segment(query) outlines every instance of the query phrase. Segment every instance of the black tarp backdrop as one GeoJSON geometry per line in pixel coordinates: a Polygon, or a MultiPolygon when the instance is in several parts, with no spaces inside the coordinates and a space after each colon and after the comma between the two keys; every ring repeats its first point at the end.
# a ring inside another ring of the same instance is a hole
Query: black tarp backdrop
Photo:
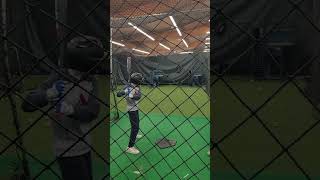
{"type": "MultiPolygon", "coordinates": [[[[6,28],[8,33],[7,36],[9,40],[14,42],[20,46],[20,47],[27,48],[27,42],[25,36],[22,34],[26,34],[24,23],[17,23],[19,22],[23,22],[24,16],[25,15],[24,11],[24,7],[22,3],[18,3],[18,0],[14,0],[12,1],[7,1],[7,15],[6,13],[7,19],[7,28],[6,28]]],[[[17,48],[10,42],[8,42],[9,52],[8,52],[10,59],[11,72],[15,73],[18,72],[18,59],[21,59],[21,55],[22,56],[26,57],[26,54],[23,54],[23,52],[17,48]],[[17,52],[20,58],[17,58],[17,52]]],[[[1,60],[3,60],[3,56],[5,53],[3,50],[3,38],[1,38],[1,47],[0,45],[1,53],[1,60]]],[[[4,71],[3,66],[0,66],[1,80],[4,76],[4,71]]],[[[1,30],[1,36],[3,33],[3,27],[2,25],[0,32],[1,30]]],[[[2,15],[0,18],[2,23],[2,15]]],[[[3,7],[0,8],[3,9],[3,7]]]]}
{"type": "MultiPolygon", "coordinates": [[[[255,48],[253,48],[249,51],[246,50],[256,42],[249,36],[256,37],[258,27],[264,30],[262,37],[294,7],[288,1],[266,0],[257,0],[259,1],[245,0],[233,1],[222,10],[223,14],[217,13],[216,10],[221,8],[229,1],[218,0],[214,0],[211,5],[214,9],[212,15],[214,18],[211,27],[214,34],[213,51],[212,58],[214,59],[212,65],[231,64],[236,61],[237,61],[236,65],[231,68],[231,73],[247,74],[251,72],[253,67],[252,67],[255,56],[253,56],[255,48]],[[222,24],[225,24],[225,29],[221,32],[218,31],[222,24]]],[[[283,41],[290,41],[295,43],[295,46],[284,47],[284,57],[287,64],[287,69],[290,73],[294,72],[303,61],[303,57],[307,56],[310,49],[306,43],[306,29],[310,29],[310,24],[307,23],[302,15],[298,11],[294,11],[287,20],[283,21],[274,31],[275,32],[281,29],[291,29],[291,36],[287,37],[283,36],[283,41]]],[[[303,9],[310,13],[311,12],[314,1],[305,1],[299,6],[303,9]]],[[[271,57],[267,57],[267,60],[271,61],[271,57]]],[[[264,49],[263,53],[268,54],[264,49]]],[[[271,37],[272,33],[268,36],[271,37]]]]}
{"type": "MultiPolygon", "coordinates": [[[[36,0],[21,1],[17,0],[10,0],[7,7],[8,11],[9,30],[14,28],[14,30],[10,33],[8,37],[17,44],[30,52],[38,58],[48,54],[47,62],[57,64],[59,48],[55,48],[56,44],[59,39],[57,39],[56,22],[53,18],[55,17],[55,0],[42,1],[36,0]],[[56,50],[52,51],[53,48],[56,50]]],[[[96,36],[104,42],[105,49],[109,49],[109,43],[107,43],[109,36],[109,21],[108,10],[109,4],[107,1],[95,0],[82,0],[81,2],[74,0],[68,0],[67,19],[67,25],[72,28],[79,23],[82,22],[80,26],[76,28],[77,32],[87,35],[96,36]],[[98,7],[93,12],[89,12],[95,7],[98,7]],[[90,15],[86,18],[86,16],[90,13],[90,15]],[[86,20],[83,21],[84,17],[86,20]]],[[[19,50],[20,60],[25,70],[27,70],[32,64],[36,62],[35,58],[21,50],[19,50]]],[[[39,68],[33,73],[46,73],[51,70],[43,64],[40,64],[39,68]]],[[[16,63],[10,63],[13,70],[17,71],[16,63]]],[[[76,33],[72,33],[67,40],[68,40],[77,35],[76,33]]],[[[67,28],[64,28],[65,33],[69,33],[71,31],[67,28]]],[[[16,59],[15,54],[9,58],[12,59],[16,59]]],[[[11,48],[14,45],[9,43],[11,48]]],[[[108,65],[103,67],[110,67],[108,65]]]]}
{"type": "Polygon", "coordinates": [[[299,37],[298,42],[301,48],[300,50],[305,54],[304,58],[307,59],[314,58],[315,61],[311,64],[311,69],[308,65],[308,69],[311,73],[311,78],[306,89],[307,93],[315,105],[319,107],[320,101],[320,57],[319,59],[320,53],[320,48],[319,44],[320,40],[320,2],[316,0],[313,1],[309,1],[305,3],[302,9],[305,14],[309,20],[313,22],[313,25],[307,21],[303,21],[297,22],[298,36],[299,37]]]}
{"type": "MultiPolygon", "coordinates": [[[[256,28],[261,27],[268,30],[282,19],[290,10],[294,8],[288,1],[268,0],[260,0],[256,1],[248,0],[243,0],[233,1],[223,9],[224,15],[219,14],[216,10],[221,8],[229,1],[219,0],[211,1],[211,6],[215,9],[210,14],[214,18],[211,24],[211,30],[214,34],[214,39],[212,43],[211,66],[212,70],[216,65],[229,64],[240,59],[233,69],[241,69],[241,74],[249,74],[252,70],[251,62],[252,60],[251,51],[245,53],[247,49],[254,43],[247,34],[238,29],[237,25],[252,35],[256,28]],[[223,32],[216,32],[223,23],[227,23],[223,32]],[[238,24],[234,25],[229,19],[238,24]]],[[[279,25],[276,29],[283,28],[292,28],[294,33],[293,38],[295,45],[285,50],[285,57],[288,67],[287,71],[291,74],[296,71],[299,67],[312,57],[316,57],[320,55],[320,46],[318,46],[320,39],[319,27],[320,21],[320,2],[317,0],[304,0],[299,6],[303,12],[303,14],[297,10],[293,11],[288,18],[279,25]],[[313,24],[309,22],[311,20],[313,24]]],[[[305,68],[302,74],[307,75],[311,75],[311,80],[306,89],[311,98],[316,104],[320,104],[320,62],[319,57],[312,65],[305,68]]]]}
{"type": "MultiPolygon", "coordinates": [[[[143,74],[146,80],[147,85],[151,83],[152,71],[157,70],[162,71],[165,76],[161,79],[161,84],[175,84],[179,85],[186,84],[191,84],[193,75],[198,74],[202,74],[202,83],[207,85],[209,74],[208,64],[209,62],[209,53],[199,53],[195,52],[192,54],[175,54],[166,56],[162,56],[146,57],[136,56],[132,57],[132,72],[139,72],[143,74]]],[[[113,58],[113,73],[117,82],[122,84],[126,83],[128,78],[127,67],[127,61],[128,53],[121,53],[119,54],[114,54],[112,58],[113,58]]]]}
{"type": "Polygon", "coordinates": [[[272,7],[272,3],[270,1],[266,0],[253,1],[247,0],[234,1],[227,5],[223,10],[223,14],[218,13],[215,11],[225,6],[228,1],[218,0],[213,1],[211,6],[214,8],[212,15],[214,18],[211,24],[213,36],[214,36],[213,51],[212,49],[214,62],[212,65],[221,63],[230,62],[238,57],[252,44],[248,35],[240,30],[237,26],[240,26],[244,30],[253,35],[253,30],[258,27],[264,27],[266,23],[265,21],[272,7]],[[220,32],[219,30],[223,24],[225,26],[224,30],[220,32]],[[238,25],[234,25],[233,22],[237,24],[238,25]],[[231,23],[230,19],[233,21],[231,23]]]}

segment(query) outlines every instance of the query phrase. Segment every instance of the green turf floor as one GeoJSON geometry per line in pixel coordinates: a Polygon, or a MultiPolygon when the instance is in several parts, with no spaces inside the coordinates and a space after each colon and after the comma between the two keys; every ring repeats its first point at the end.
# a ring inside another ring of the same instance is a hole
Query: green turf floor
{"type": "Polygon", "coordinates": [[[137,141],[137,148],[141,150],[141,155],[128,155],[123,152],[128,143],[128,139],[130,131],[130,126],[128,118],[125,116],[111,126],[111,158],[113,159],[111,165],[111,176],[115,178],[118,173],[122,173],[115,179],[126,179],[127,176],[136,176],[133,172],[141,169],[142,172],[146,171],[143,177],[148,178],[160,179],[160,177],[168,179],[180,179],[186,175],[196,174],[196,177],[206,179],[210,177],[209,168],[209,157],[207,153],[209,149],[208,142],[210,129],[206,118],[199,117],[190,118],[189,121],[180,116],[170,116],[166,119],[163,115],[150,113],[147,117],[142,114],[140,126],[143,137],[137,141]],[[165,137],[176,140],[177,144],[174,148],[162,149],[155,147],[155,141],[161,137],[165,137]]]}
{"type": "MultiPolygon", "coordinates": [[[[158,88],[151,88],[142,86],[143,98],[139,103],[141,109],[140,116],[141,121],[140,124],[141,133],[145,135],[137,141],[137,147],[142,153],[138,155],[132,155],[123,152],[127,146],[130,132],[130,125],[129,120],[126,114],[120,113],[120,120],[111,125],[111,139],[110,143],[111,159],[111,177],[117,179],[162,179],[210,179],[210,158],[207,154],[209,147],[210,136],[209,111],[210,111],[208,97],[202,89],[194,87],[161,86],[158,88]],[[174,148],[161,149],[155,146],[155,141],[162,137],[166,137],[178,141],[174,148]],[[141,174],[135,174],[135,171],[141,172],[141,174]]],[[[121,98],[117,98],[118,107],[121,112],[125,112],[125,101],[121,98]]],[[[113,102],[112,96],[110,101],[113,102]]]]}
{"type": "MultiPolygon", "coordinates": [[[[206,139],[209,135],[209,128],[205,128],[189,140],[188,143],[194,142],[191,147],[200,151],[188,161],[189,163],[182,165],[175,172],[168,173],[182,162],[179,155],[185,159],[194,154],[188,144],[182,144],[184,138],[191,136],[195,127],[199,129],[204,124],[210,113],[207,95],[200,89],[185,87],[173,91],[177,86],[161,86],[160,90],[142,86],[143,94],[148,94],[148,98],[144,99],[140,105],[142,112],[147,113],[147,117],[142,113],[141,130],[146,133],[153,127],[153,123],[159,122],[164,116],[169,115],[170,122],[167,118],[146,136],[136,143],[142,152],[147,152],[145,156],[124,155],[123,150],[127,144],[129,132],[115,142],[111,140],[111,157],[121,156],[113,161],[110,174],[114,175],[122,169],[128,166],[119,177],[126,179],[126,175],[132,179],[140,177],[133,173],[137,165],[146,176],[153,175],[153,179],[157,179],[159,173],[163,176],[168,175],[167,178],[177,179],[189,174],[188,178],[194,172],[201,169],[202,161],[209,163],[209,158],[206,154],[208,146],[204,147],[205,150],[200,150],[206,144],[200,134],[206,139]],[[170,156],[166,157],[167,163],[163,160],[154,169],[147,171],[154,164],[170,153],[172,149],[161,150],[153,148],[149,151],[155,140],[163,134],[167,135],[172,128],[181,124],[178,134],[176,129],[167,137],[176,139],[179,154],[175,152],[170,156]],[[138,159],[135,165],[130,166],[130,160],[138,159]],[[190,123],[184,119],[191,116],[190,123]],[[201,110],[197,108],[203,106],[201,110]],[[159,130],[161,126],[161,134],[159,130]]],[[[284,145],[288,145],[305,130],[316,121],[312,116],[312,107],[292,84],[285,88],[262,109],[258,114],[266,124],[284,145]]],[[[219,146],[240,171],[248,178],[260,169],[272,158],[282,150],[262,127],[255,118],[251,118],[246,125],[242,127],[219,146]]],[[[213,105],[214,112],[214,139],[220,139],[251,113],[245,108],[222,82],[218,82],[214,88],[214,95],[216,101],[213,105]]],[[[293,147],[289,150],[297,161],[313,179],[319,179],[320,146],[318,142],[320,135],[320,127],[317,126],[293,147]]],[[[256,108],[260,105],[281,85],[282,81],[257,81],[226,79],[249,107],[256,108]]],[[[43,161],[48,162],[54,158],[52,154],[52,141],[51,130],[47,123],[47,119],[43,118],[30,132],[26,133],[24,140],[28,151],[43,161]]],[[[262,172],[256,179],[267,180],[296,180],[305,179],[287,155],[283,155],[269,167],[262,172]]],[[[221,153],[215,152],[212,155],[214,159],[214,170],[212,174],[215,180],[239,180],[239,177],[222,156],[221,153]]],[[[12,115],[9,108],[7,99],[1,99],[0,110],[1,117],[0,130],[11,138],[15,138],[14,128],[12,124],[12,115]]],[[[14,148],[10,148],[0,156],[0,179],[8,179],[11,162],[16,160],[14,148]]],[[[95,129],[92,134],[94,147],[103,155],[106,151],[105,138],[108,133],[107,125],[95,129]]],[[[125,115],[118,123],[112,124],[111,133],[113,140],[124,134],[120,127],[126,131],[129,126],[127,117],[125,115]]],[[[40,113],[23,113],[19,111],[23,131],[27,127],[38,117],[40,113]]],[[[94,163],[95,179],[101,179],[106,173],[105,164],[94,155],[94,163]]],[[[100,98],[108,99],[106,79],[99,78],[100,98]]],[[[27,89],[35,86],[45,78],[42,77],[30,77],[24,82],[27,89]]],[[[33,174],[43,168],[29,158],[33,174]]],[[[197,176],[201,179],[208,179],[210,171],[206,168],[197,176]]],[[[10,143],[0,135],[0,148],[1,150],[10,143]]],[[[120,103],[118,107],[121,111],[125,111],[125,102],[119,98],[120,103]]],[[[53,175],[47,172],[40,179],[54,179],[53,175]]],[[[297,81],[299,86],[304,87],[303,81],[297,81]]],[[[100,119],[104,115],[102,111],[100,119]]]]}
{"type": "MultiPolygon", "coordinates": [[[[219,146],[221,150],[224,154],[243,175],[248,178],[253,176],[256,172],[260,170],[273,158],[281,152],[281,148],[273,138],[269,135],[256,118],[250,118],[245,124],[222,142],[219,146]]],[[[310,103],[303,97],[299,91],[292,83],[284,88],[263,108],[257,114],[283,145],[287,146],[300,136],[309,127],[316,122],[312,115],[312,108],[310,103]]],[[[243,106],[238,99],[222,81],[218,81],[214,86],[213,89],[216,102],[212,104],[214,112],[213,132],[215,141],[218,141],[226,135],[241,122],[250,115],[250,111],[243,106]]],[[[261,105],[281,86],[283,82],[278,80],[260,81],[254,81],[245,78],[241,79],[236,79],[225,77],[227,82],[243,101],[252,109],[256,109],[261,105]]],[[[320,136],[320,127],[316,126],[313,130],[292,147],[289,151],[296,161],[312,179],[320,179],[319,167],[318,163],[320,159],[319,153],[320,147],[318,140],[320,136]]],[[[270,166],[264,169],[255,179],[262,180],[272,179],[273,180],[285,180],[306,179],[293,162],[287,155],[283,155],[270,166]]],[[[213,153],[214,180],[235,180],[242,179],[229,164],[219,151],[213,153]]],[[[302,80],[295,80],[296,84],[304,90],[306,83],[302,80]]]]}

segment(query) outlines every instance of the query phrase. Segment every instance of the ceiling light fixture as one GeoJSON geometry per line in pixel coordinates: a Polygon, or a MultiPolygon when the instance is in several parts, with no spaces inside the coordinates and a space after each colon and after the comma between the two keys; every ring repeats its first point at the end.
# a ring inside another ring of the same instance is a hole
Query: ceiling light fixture
{"type": "Polygon", "coordinates": [[[176,27],[176,31],[178,32],[179,36],[182,36],[182,34],[178,27],[176,27]]]}
{"type": "Polygon", "coordinates": [[[110,42],[119,46],[124,47],[125,45],[121,43],[113,41],[110,42]]]}
{"type": "Polygon", "coordinates": [[[138,31],[146,36],[153,41],[155,41],[155,39],[153,37],[146,33],[142,30],[136,26],[129,22],[128,24],[134,28],[134,29],[138,30],[138,31]]]}
{"type": "Polygon", "coordinates": [[[134,48],[131,50],[139,52],[146,54],[150,54],[150,53],[145,51],[134,48]]]}
{"type": "Polygon", "coordinates": [[[176,29],[177,33],[178,31],[179,36],[182,36],[182,34],[175,21],[173,17],[171,16],[169,16],[170,19],[172,23],[176,29]]]}
{"type": "Polygon", "coordinates": [[[170,48],[161,43],[158,44],[168,50],[170,50],[170,48]]]}
{"type": "Polygon", "coordinates": [[[190,54],[194,52],[191,51],[188,51],[184,52],[179,52],[179,54],[190,54]]]}
{"type": "Polygon", "coordinates": [[[189,48],[189,46],[185,40],[183,38],[182,40],[187,48],[189,48]]]}
{"type": "Polygon", "coordinates": [[[176,26],[177,28],[177,25],[173,17],[171,16],[169,16],[169,17],[172,22],[175,28],[176,26]]]}

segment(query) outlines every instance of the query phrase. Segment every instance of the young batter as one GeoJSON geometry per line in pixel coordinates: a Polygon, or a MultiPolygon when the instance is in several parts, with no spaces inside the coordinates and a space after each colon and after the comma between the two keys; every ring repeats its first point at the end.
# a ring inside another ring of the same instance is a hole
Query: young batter
{"type": "Polygon", "coordinates": [[[127,104],[127,110],[128,112],[131,125],[131,131],[129,143],[126,152],[133,154],[140,154],[139,150],[135,147],[134,148],[135,142],[137,137],[140,138],[140,136],[138,136],[139,128],[139,115],[138,102],[141,97],[140,85],[143,81],[143,77],[141,73],[134,73],[130,76],[130,80],[129,84],[125,86],[123,90],[117,93],[117,96],[120,97],[125,96],[127,104]]]}

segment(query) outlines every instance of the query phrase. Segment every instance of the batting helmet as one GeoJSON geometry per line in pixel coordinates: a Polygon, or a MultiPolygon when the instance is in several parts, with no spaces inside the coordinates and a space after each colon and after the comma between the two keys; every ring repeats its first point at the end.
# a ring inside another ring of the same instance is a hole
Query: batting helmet
{"type": "Polygon", "coordinates": [[[132,73],[130,77],[130,82],[134,84],[137,84],[138,85],[143,83],[144,79],[143,75],[140,73],[134,72],[136,73],[132,73]]]}
{"type": "Polygon", "coordinates": [[[86,36],[82,37],[76,37],[67,43],[66,57],[64,61],[64,67],[74,69],[82,72],[86,72],[92,69],[99,61],[104,60],[102,59],[104,56],[104,52],[102,44],[100,40],[94,37],[88,36],[86,36]]]}

